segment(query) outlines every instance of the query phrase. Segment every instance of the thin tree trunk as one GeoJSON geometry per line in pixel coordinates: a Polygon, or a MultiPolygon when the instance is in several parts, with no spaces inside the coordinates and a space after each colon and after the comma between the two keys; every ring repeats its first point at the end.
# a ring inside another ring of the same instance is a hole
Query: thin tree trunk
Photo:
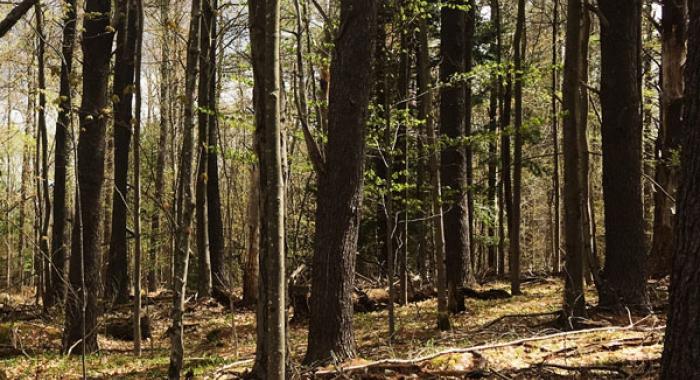
{"type": "MultiPolygon", "coordinates": [[[[471,142],[465,146],[466,183],[467,208],[468,237],[468,251],[465,252],[464,272],[464,276],[463,280],[465,284],[470,284],[476,281],[475,276],[475,272],[477,259],[475,245],[475,227],[474,204],[474,182],[473,151],[471,142]]],[[[475,44],[475,38],[477,6],[475,0],[468,0],[468,10],[465,16],[465,46],[464,50],[465,58],[465,72],[470,72],[473,68],[473,52],[475,44]]],[[[472,81],[468,79],[465,86],[465,129],[464,134],[468,139],[472,133],[472,81]]]]}
{"type": "Polygon", "coordinates": [[[522,178],[523,118],[523,62],[526,50],[525,26],[525,0],[519,0],[516,28],[514,39],[514,66],[515,71],[514,92],[515,107],[514,112],[515,116],[514,135],[515,133],[512,208],[512,223],[509,227],[510,237],[509,256],[511,287],[511,294],[516,295],[521,294],[520,285],[520,268],[521,250],[520,238],[522,178]]]}
{"type": "Polygon", "coordinates": [[[133,173],[134,179],[134,233],[135,237],[134,244],[134,303],[133,307],[134,351],[136,356],[141,356],[141,277],[142,271],[141,266],[141,241],[141,166],[141,108],[142,104],[141,73],[144,17],[142,0],[132,0],[131,5],[133,8],[133,15],[136,19],[135,37],[136,41],[135,50],[135,100],[134,133],[134,169],[133,173]]]}
{"type": "Polygon", "coordinates": [[[209,120],[209,114],[212,110],[209,90],[212,74],[210,62],[211,36],[211,24],[213,13],[210,0],[203,0],[202,5],[202,13],[200,19],[200,27],[199,36],[200,42],[199,65],[199,73],[197,103],[198,111],[198,142],[197,146],[198,156],[195,197],[196,239],[196,245],[198,262],[197,273],[197,288],[200,296],[207,297],[211,294],[212,282],[211,263],[209,249],[207,203],[208,171],[209,145],[210,147],[208,126],[209,120]]]}
{"type": "Polygon", "coordinates": [[[201,5],[200,0],[193,0],[191,5],[185,74],[184,112],[183,135],[176,205],[176,234],[175,251],[173,255],[173,292],[172,325],[169,331],[171,346],[170,360],[168,372],[168,379],[179,379],[183,365],[184,349],[184,330],[183,321],[185,296],[187,285],[192,215],[194,210],[193,197],[193,187],[194,121],[194,102],[196,82],[198,72],[199,44],[199,25],[201,14],[201,5]]]}
{"type": "Polygon", "coordinates": [[[68,162],[68,131],[71,124],[72,110],[72,99],[70,77],[72,72],[73,54],[75,42],[77,17],[76,0],[65,0],[65,9],[63,31],[62,54],[59,96],[59,110],[56,124],[55,141],[54,185],[52,241],[51,247],[53,264],[52,273],[52,280],[53,286],[51,290],[56,301],[62,304],[65,296],[65,267],[66,249],[65,244],[67,168],[68,162]]]}
{"type": "Polygon", "coordinates": [[[243,304],[247,306],[254,306],[258,301],[259,262],[260,244],[260,209],[259,186],[259,170],[257,165],[254,165],[251,170],[250,182],[251,184],[248,195],[247,218],[246,226],[248,230],[248,235],[245,265],[243,273],[243,304]]]}
{"type": "Polygon", "coordinates": [[[210,56],[209,101],[211,110],[208,123],[209,140],[208,159],[207,208],[209,247],[211,267],[211,274],[213,286],[212,295],[221,305],[228,305],[230,301],[229,279],[226,269],[224,230],[221,201],[218,157],[219,159],[220,148],[218,114],[218,94],[217,65],[218,53],[220,49],[217,27],[217,18],[219,14],[218,5],[218,0],[210,0],[212,9],[210,25],[210,35],[211,41],[210,56]]]}
{"type": "Polygon", "coordinates": [[[557,95],[559,88],[559,68],[557,67],[559,55],[559,25],[560,21],[559,10],[560,7],[559,0],[555,0],[553,7],[553,17],[552,30],[553,34],[552,47],[552,74],[551,105],[553,160],[552,195],[553,201],[552,209],[553,219],[551,223],[552,244],[551,267],[554,273],[561,273],[561,204],[560,164],[559,129],[559,113],[557,95]]]}
{"type": "MultiPolygon", "coordinates": [[[[169,102],[170,72],[168,44],[168,38],[164,37],[161,42],[160,60],[160,85],[159,106],[160,111],[159,134],[159,148],[157,154],[155,175],[154,182],[154,198],[159,202],[164,198],[164,177],[162,174],[165,170],[166,153],[170,112],[169,102]]],[[[151,232],[152,236],[149,251],[148,291],[152,292],[156,291],[158,283],[157,271],[158,263],[158,255],[162,252],[161,219],[161,207],[156,207],[151,220],[151,232]]],[[[169,23],[169,10],[170,0],[161,0],[160,9],[160,24],[162,28],[167,28],[169,23]]]]}
{"type": "Polygon", "coordinates": [[[132,132],[134,81],[135,67],[134,55],[136,46],[136,18],[133,4],[129,1],[119,5],[116,9],[117,34],[116,53],[114,69],[113,93],[112,97],[114,105],[114,190],[112,202],[112,211],[111,234],[106,274],[105,297],[108,301],[117,304],[126,304],[129,300],[127,225],[129,207],[128,196],[128,185],[129,155],[132,132]]]}
{"type": "Polygon", "coordinates": [[[445,255],[445,243],[441,197],[439,151],[435,135],[434,119],[432,114],[433,98],[434,94],[432,89],[433,81],[431,74],[430,59],[428,40],[428,25],[426,19],[421,17],[418,22],[419,27],[418,82],[418,91],[421,95],[419,99],[419,120],[425,120],[425,126],[427,133],[428,155],[428,163],[431,175],[432,230],[434,243],[437,293],[437,326],[439,330],[446,331],[450,329],[450,323],[447,302],[445,255]]]}
{"type": "Polygon", "coordinates": [[[33,7],[38,3],[38,0],[24,0],[16,5],[7,15],[4,19],[0,21],[0,38],[4,37],[7,32],[12,29],[13,26],[33,7]]]}

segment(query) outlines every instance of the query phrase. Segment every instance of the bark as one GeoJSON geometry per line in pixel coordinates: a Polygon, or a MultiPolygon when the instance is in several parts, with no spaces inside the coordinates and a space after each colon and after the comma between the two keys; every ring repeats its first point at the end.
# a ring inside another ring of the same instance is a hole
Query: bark
{"type": "Polygon", "coordinates": [[[210,0],[203,0],[202,5],[202,13],[200,19],[200,28],[199,35],[200,43],[198,93],[197,97],[198,133],[198,142],[197,146],[198,154],[196,185],[195,195],[196,243],[198,263],[197,274],[197,288],[200,296],[207,297],[211,294],[212,282],[211,264],[209,246],[207,204],[208,179],[209,137],[208,127],[209,115],[212,110],[209,89],[212,76],[212,67],[210,62],[211,36],[211,23],[213,15],[210,0]]]}
{"type": "Polygon", "coordinates": [[[85,10],[96,16],[84,19],[82,42],[83,56],[83,78],[77,158],[77,178],[76,209],[73,226],[69,274],[69,284],[65,312],[65,324],[62,347],[64,352],[81,353],[92,353],[98,351],[97,336],[97,300],[99,285],[99,270],[98,264],[100,214],[94,211],[100,208],[101,189],[104,180],[105,132],[107,120],[104,110],[107,105],[107,94],[113,33],[107,32],[110,21],[111,0],[88,0],[85,4],[85,10]]]}
{"type": "Polygon", "coordinates": [[[561,273],[561,198],[560,167],[559,122],[557,92],[559,89],[559,69],[557,68],[559,55],[559,26],[560,20],[559,11],[560,7],[559,0],[555,0],[553,7],[553,19],[552,28],[553,32],[552,49],[552,77],[551,100],[551,110],[553,157],[552,198],[553,201],[552,208],[553,219],[551,223],[552,245],[551,266],[554,273],[561,273]]]}
{"type": "MultiPolygon", "coordinates": [[[[476,263],[475,234],[474,195],[474,182],[473,151],[471,142],[466,144],[465,149],[467,211],[468,233],[468,250],[465,254],[464,271],[464,284],[470,284],[476,281],[475,276],[476,263]]],[[[465,72],[469,72],[473,69],[475,38],[477,6],[475,0],[468,0],[468,9],[465,19],[465,72]]],[[[472,133],[472,83],[470,79],[466,81],[465,92],[465,135],[468,139],[472,133]]]]}
{"type": "Polygon", "coordinates": [[[573,0],[568,3],[567,14],[566,47],[563,90],[564,100],[563,108],[564,112],[564,143],[563,147],[564,155],[564,212],[566,255],[564,313],[568,323],[573,324],[577,318],[585,317],[585,295],[583,289],[584,248],[584,225],[583,208],[584,203],[582,169],[583,161],[580,142],[581,116],[581,105],[582,51],[583,7],[582,0],[573,0]]]}
{"type": "MultiPolygon", "coordinates": [[[[700,233],[700,162],[700,51],[690,47],[685,65],[684,84],[685,105],[683,111],[681,154],[680,185],[678,189],[678,212],[675,229],[673,264],[670,289],[670,303],[660,378],[665,380],[676,379],[695,379],[700,373],[700,361],[698,357],[700,350],[700,326],[697,322],[700,305],[697,301],[700,297],[700,241],[698,237],[700,233]]],[[[688,29],[688,47],[700,45],[700,5],[695,1],[689,1],[690,23],[688,29]]]]}
{"type": "MultiPolygon", "coordinates": [[[[133,322],[134,352],[136,356],[141,356],[141,328],[141,275],[142,271],[141,254],[141,167],[141,109],[142,103],[141,78],[141,70],[144,20],[143,19],[143,5],[142,0],[130,0],[130,6],[133,12],[131,16],[135,18],[135,37],[136,41],[135,46],[135,76],[134,80],[135,90],[134,143],[134,169],[133,173],[134,193],[134,275],[134,295],[133,314],[132,318],[133,322]]],[[[148,332],[148,324],[144,326],[148,332]]]]}
{"type": "Polygon", "coordinates": [[[514,39],[514,67],[515,65],[514,96],[515,103],[514,114],[515,118],[514,125],[515,142],[514,149],[513,185],[512,204],[512,222],[509,228],[510,243],[509,248],[509,257],[511,285],[511,294],[516,295],[521,294],[520,285],[520,261],[521,257],[520,240],[522,169],[522,160],[523,138],[522,134],[523,120],[523,82],[522,75],[526,41],[525,34],[525,0],[519,0],[516,28],[514,39]]]}
{"type": "Polygon", "coordinates": [[[601,306],[646,309],[648,301],[646,291],[645,272],[646,246],[645,242],[641,177],[642,173],[642,138],[640,66],[641,4],[640,0],[600,0],[599,5],[600,11],[605,20],[601,25],[601,83],[603,182],[606,241],[606,257],[603,275],[604,288],[600,295],[601,306]]]}
{"type": "Polygon", "coordinates": [[[245,265],[243,275],[243,304],[247,306],[254,306],[258,301],[259,262],[260,242],[260,210],[259,187],[259,170],[257,165],[254,165],[251,171],[249,196],[247,210],[247,218],[246,227],[248,231],[248,236],[245,265]]]}
{"type": "MultiPolygon", "coordinates": [[[[498,73],[493,73],[492,75],[489,102],[489,122],[488,131],[492,136],[489,142],[488,149],[488,176],[487,201],[492,211],[497,213],[498,207],[497,191],[498,181],[498,156],[497,135],[499,127],[498,113],[501,88],[498,73]]],[[[490,240],[488,245],[487,258],[487,267],[490,272],[497,273],[498,267],[498,253],[496,241],[497,235],[495,225],[492,221],[487,228],[487,235],[490,240]]],[[[490,7],[491,8],[490,21],[494,28],[494,32],[498,33],[498,9],[499,5],[497,0],[490,0],[490,7]]],[[[495,36],[496,41],[491,41],[490,53],[498,65],[500,65],[499,36],[495,36]]]]}
{"type": "MultiPolygon", "coordinates": [[[[467,215],[466,182],[466,160],[464,147],[457,141],[464,136],[465,107],[464,86],[461,81],[453,79],[455,75],[464,72],[465,30],[465,19],[463,11],[444,5],[441,10],[441,50],[440,81],[444,84],[441,88],[440,115],[441,136],[447,141],[442,153],[440,173],[444,192],[448,203],[444,205],[445,250],[446,256],[446,266],[452,269],[447,273],[448,295],[448,307],[451,313],[459,313],[466,310],[463,297],[459,295],[459,289],[462,285],[464,276],[463,269],[464,254],[468,249],[469,244],[468,237],[469,233],[467,215]]],[[[451,4],[456,5],[460,1],[452,1],[451,4]]]]}
{"type": "Polygon", "coordinates": [[[680,148],[682,125],[681,117],[683,102],[683,65],[686,55],[687,24],[686,26],[687,9],[686,0],[664,0],[662,7],[662,65],[661,127],[657,141],[657,162],[655,180],[659,187],[654,194],[654,211],[653,240],[650,255],[649,271],[651,276],[659,278],[667,275],[671,272],[673,248],[673,235],[676,205],[674,201],[678,185],[679,169],[673,158],[680,148]]]}
{"type": "Polygon", "coordinates": [[[212,11],[210,15],[210,36],[211,42],[210,55],[209,102],[211,110],[208,122],[209,143],[208,154],[208,167],[207,206],[209,249],[211,266],[212,288],[212,295],[221,305],[228,305],[230,301],[229,279],[226,267],[224,231],[220,190],[218,155],[220,151],[219,146],[218,101],[217,60],[218,46],[217,17],[218,13],[218,0],[210,0],[212,11]]]}
{"type": "Polygon", "coordinates": [[[117,304],[123,304],[129,302],[128,255],[127,234],[129,153],[133,129],[133,105],[135,64],[134,57],[136,45],[136,22],[135,11],[130,1],[119,5],[116,10],[117,16],[116,55],[115,59],[112,101],[114,110],[114,189],[112,201],[112,211],[111,234],[107,265],[105,289],[105,298],[110,302],[117,304]]]}
{"type": "Polygon", "coordinates": [[[355,345],[352,328],[352,307],[351,296],[354,285],[354,272],[362,196],[367,111],[369,103],[377,19],[377,2],[373,0],[341,0],[341,21],[331,65],[333,84],[330,89],[329,118],[326,167],[319,179],[318,201],[316,215],[316,240],[314,248],[310,322],[306,363],[327,362],[331,360],[344,360],[355,355],[355,345]]]}
{"type": "Polygon", "coordinates": [[[66,255],[65,238],[66,216],[66,183],[68,159],[68,131],[71,125],[72,105],[72,99],[70,77],[72,72],[73,54],[75,42],[77,17],[76,8],[76,0],[65,0],[65,9],[63,29],[62,54],[59,95],[59,107],[56,125],[55,142],[54,185],[52,241],[51,248],[53,265],[52,269],[53,297],[62,304],[65,294],[65,261],[66,255]]]}
{"type": "Polygon", "coordinates": [[[37,58],[38,74],[37,78],[38,102],[38,107],[37,117],[39,138],[37,152],[40,158],[37,162],[37,172],[40,168],[41,177],[37,181],[38,193],[41,197],[40,206],[40,239],[39,243],[41,256],[39,259],[42,263],[40,272],[43,280],[43,288],[41,294],[44,308],[49,308],[55,304],[54,293],[50,291],[52,287],[51,279],[52,265],[49,241],[49,232],[51,217],[51,204],[49,182],[48,143],[48,135],[46,121],[46,91],[45,62],[44,58],[45,52],[44,17],[41,4],[39,0],[35,5],[36,19],[36,30],[38,35],[37,52],[37,58]]]}
{"type": "Polygon", "coordinates": [[[182,145],[176,205],[176,224],[175,249],[173,253],[173,306],[171,314],[172,324],[169,330],[171,345],[170,360],[168,374],[168,379],[179,379],[183,365],[184,349],[184,334],[183,317],[185,310],[184,306],[187,284],[192,217],[194,209],[193,198],[193,188],[194,122],[194,101],[198,69],[199,45],[199,25],[201,14],[201,5],[200,0],[193,0],[191,6],[187,48],[187,55],[185,73],[184,114],[182,145]]]}
{"type": "MultiPolygon", "coordinates": [[[[170,110],[169,103],[170,71],[167,33],[161,42],[160,73],[160,85],[159,104],[160,110],[159,133],[159,147],[156,160],[156,168],[154,182],[154,198],[160,203],[164,196],[164,176],[165,166],[169,124],[170,110]]],[[[151,232],[152,236],[149,254],[148,291],[152,292],[156,291],[158,283],[157,271],[158,263],[158,255],[162,252],[161,239],[161,207],[156,207],[151,220],[151,232]]],[[[160,23],[162,28],[167,28],[169,23],[169,10],[170,0],[162,0],[160,7],[160,23]]]]}
{"type": "Polygon", "coordinates": [[[266,275],[263,280],[267,282],[265,311],[264,315],[267,321],[267,332],[257,339],[265,339],[266,371],[266,378],[273,380],[285,378],[286,362],[286,298],[285,259],[284,187],[280,108],[282,99],[280,72],[280,0],[267,0],[265,8],[266,19],[264,52],[265,60],[264,74],[265,118],[264,140],[262,152],[265,158],[261,170],[265,172],[264,177],[266,181],[265,191],[261,193],[265,215],[263,222],[266,226],[267,233],[263,245],[266,262],[261,268],[266,275]]]}
{"type": "Polygon", "coordinates": [[[4,36],[28,11],[38,3],[38,0],[24,0],[16,5],[7,15],[4,19],[0,21],[0,38],[4,37],[4,36]]]}
{"type": "Polygon", "coordinates": [[[419,99],[419,119],[425,121],[428,149],[428,165],[430,169],[431,188],[432,228],[435,256],[437,299],[437,326],[439,330],[446,331],[450,329],[450,323],[447,302],[445,255],[444,247],[445,243],[441,197],[442,199],[439,171],[439,149],[436,142],[434,121],[432,111],[434,93],[432,89],[433,81],[431,74],[429,45],[428,44],[428,24],[426,18],[420,18],[418,22],[419,29],[418,78],[418,91],[421,95],[419,99]]]}

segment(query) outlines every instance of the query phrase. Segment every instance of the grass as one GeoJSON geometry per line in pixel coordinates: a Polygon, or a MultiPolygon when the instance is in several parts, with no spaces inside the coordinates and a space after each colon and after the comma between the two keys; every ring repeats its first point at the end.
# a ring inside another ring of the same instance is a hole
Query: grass
{"type": "MultiPolygon", "coordinates": [[[[544,282],[524,285],[524,294],[511,299],[486,301],[467,299],[468,311],[452,318],[453,329],[448,332],[436,331],[436,305],[434,299],[396,308],[397,330],[392,340],[388,340],[388,325],[386,311],[355,315],[354,327],[359,359],[352,363],[391,358],[413,358],[450,349],[512,340],[555,332],[550,323],[554,316],[542,316],[507,318],[482,328],[500,317],[511,314],[531,314],[557,311],[561,305],[562,287],[559,279],[549,279],[544,282]]],[[[566,366],[630,365],[625,363],[652,363],[658,360],[662,351],[663,329],[644,331],[598,332],[480,351],[477,362],[474,355],[468,356],[458,354],[441,356],[425,364],[424,368],[441,371],[477,365],[494,373],[517,373],[530,370],[543,370],[542,363],[566,366]]],[[[237,310],[235,314],[207,301],[189,304],[185,322],[186,351],[185,372],[192,370],[196,378],[205,378],[226,364],[255,357],[255,317],[253,311],[237,310]]],[[[73,379],[81,376],[81,362],[79,357],[67,357],[59,354],[62,322],[59,315],[52,319],[17,322],[12,325],[24,352],[7,355],[0,349],[0,379],[9,378],[73,379]]],[[[132,344],[99,336],[100,353],[86,357],[87,376],[98,379],[138,379],[163,378],[167,372],[169,341],[166,334],[169,318],[169,301],[165,300],[150,308],[154,338],[145,342],[143,355],[137,359],[131,352],[132,344]]],[[[305,352],[307,331],[304,326],[292,325],[289,331],[289,349],[294,361],[298,364],[305,352]]],[[[645,325],[663,325],[663,319],[647,318],[645,325]]],[[[570,373],[562,369],[547,369],[551,374],[564,376],[570,373]]],[[[611,318],[594,318],[596,323],[603,325],[611,318]]],[[[589,303],[596,303],[594,292],[588,292],[589,303]]],[[[489,287],[506,288],[507,283],[494,283],[489,287]]],[[[646,365],[645,373],[654,373],[646,365]]],[[[246,366],[234,370],[245,371],[246,366]]],[[[639,364],[631,370],[638,371],[639,364]]]]}

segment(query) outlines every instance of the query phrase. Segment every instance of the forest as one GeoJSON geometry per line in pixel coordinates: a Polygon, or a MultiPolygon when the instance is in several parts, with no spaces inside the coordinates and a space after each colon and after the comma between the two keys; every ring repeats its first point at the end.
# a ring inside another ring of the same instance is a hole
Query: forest
{"type": "Polygon", "coordinates": [[[0,0],[0,380],[7,379],[632,379],[700,379],[700,0],[0,0]]]}

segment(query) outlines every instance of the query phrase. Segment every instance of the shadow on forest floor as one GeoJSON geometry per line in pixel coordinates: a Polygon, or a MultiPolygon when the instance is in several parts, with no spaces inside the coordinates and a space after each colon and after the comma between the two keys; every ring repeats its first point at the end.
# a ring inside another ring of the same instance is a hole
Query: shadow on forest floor
{"type": "MultiPolygon", "coordinates": [[[[351,362],[314,370],[295,368],[295,377],[326,378],[351,378],[366,379],[419,377],[424,378],[462,378],[466,377],[502,379],[559,378],[655,378],[662,349],[665,320],[660,314],[643,317],[607,315],[596,312],[586,322],[586,329],[573,332],[563,332],[551,326],[561,303],[562,285],[560,280],[552,278],[524,285],[524,294],[509,299],[493,300],[467,299],[468,312],[452,318],[453,330],[441,333],[435,329],[435,300],[428,300],[397,308],[397,332],[389,343],[386,311],[356,314],[354,325],[359,357],[351,362]]],[[[236,378],[251,367],[255,349],[255,315],[249,310],[230,311],[212,302],[202,300],[189,304],[185,320],[186,358],[184,373],[191,371],[195,378],[222,379],[236,378]]],[[[81,377],[80,357],[66,357],[59,354],[62,320],[56,315],[49,318],[0,322],[0,379],[9,378],[71,379],[81,377]]],[[[94,379],[126,378],[131,379],[163,378],[167,372],[169,340],[167,334],[170,300],[156,297],[157,302],[149,308],[153,338],[145,342],[143,355],[137,359],[131,352],[132,343],[114,340],[99,334],[100,353],[86,358],[87,375],[94,379]]],[[[306,344],[306,329],[303,324],[289,326],[289,349],[296,364],[302,359],[306,344]]],[[[665,298],[665,286],[662,282],[650,284],[652,295],[660,304],[665,298]]],[[[26,293],[26,297],[14,296],[7,304],[27,302],[32,297],[26,293]]],[[[506,289],[507,283],[489,283],[490,288],[506,289]]],[[[597,301],[592,288],[587,295],[590,305],[597,301]]]]}

